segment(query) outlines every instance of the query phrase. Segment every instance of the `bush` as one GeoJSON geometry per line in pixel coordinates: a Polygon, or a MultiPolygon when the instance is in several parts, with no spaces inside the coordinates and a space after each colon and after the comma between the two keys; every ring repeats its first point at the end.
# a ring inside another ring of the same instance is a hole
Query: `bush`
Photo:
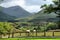
{"type": "Polygon", "coordinates": [[[47,29],[45,30],[54,30],[58,28],[56,25],[56,23],[48,23],[47,25],[47,29]]]}

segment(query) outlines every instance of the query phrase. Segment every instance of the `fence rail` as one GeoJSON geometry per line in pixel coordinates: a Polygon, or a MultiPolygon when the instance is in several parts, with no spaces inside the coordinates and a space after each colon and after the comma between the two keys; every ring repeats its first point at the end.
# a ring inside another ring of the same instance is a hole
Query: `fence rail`
{"type": "Polygon", "coordinates": [[[0,35],[1,38],[12,38],[17,37],[15,38],[20,37],[59,37],[60,35],[60,31],[55,31],[51,32],[53,31],[50,31],[46,32],[20,32],[8,33],[5,35],[2,34],[2,36],[0,35]]]}

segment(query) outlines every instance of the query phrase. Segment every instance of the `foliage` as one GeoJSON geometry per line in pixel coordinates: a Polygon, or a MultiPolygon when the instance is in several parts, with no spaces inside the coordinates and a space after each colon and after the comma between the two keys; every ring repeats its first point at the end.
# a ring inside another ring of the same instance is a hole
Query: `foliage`
{"type": "Polygon", "coordinates": [[[40,31],[44,31],[53,30],[58,28],[56,23],[50,22],[41,26],[40,27],[40,31]]]}
{"type": "Polygon", "coordinates": [[[53,3],[55,4],[46,5],[46,4],[40,7],[44,9],[44,13],[54,13],[58,15],[59,16],[55,16],[59,19],[56,20],[58,20],[57,25],[58,23],[58,27],[60,30],[60,0],[53,0],[53,3]]]}
{"type": "Polygon", "coordinates": [[[47,26],[47,30],[46,28],[47,32],[49,30],[53,30],[59,28],[55,25],[58,25],[55,23],[48,23],[47,26]]]}
{"type": "Polygon", "coordinates": [[[59,15],[60,13],[60,0],[54,0],[53,2],[54,4],[47,5],[47,4],[42,5],[41,8],[42,8],[46,11],[43,12],[48,12],[49,13],[53,12],[59,15]]]}
{"type": "Polygon", "coordinates": [[[0,22],[0,34],[5,34],[9,32],[12,32],[14,28],[11,24],[12,23],[4,22],[0,22]]]}

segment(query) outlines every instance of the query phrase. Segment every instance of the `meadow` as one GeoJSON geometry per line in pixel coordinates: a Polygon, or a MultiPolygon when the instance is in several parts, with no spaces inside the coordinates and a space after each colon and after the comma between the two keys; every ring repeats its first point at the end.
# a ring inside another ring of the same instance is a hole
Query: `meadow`
{"type": "Polygon", "coordinates": [[[50,38],[52,39],[50,39],[46,38],[46,39],[34,38],[6,38],[4,39],[0,39],[1,40],[60,40],[60,39],[56,39],[58,38],[55,39],[50,38]]]}

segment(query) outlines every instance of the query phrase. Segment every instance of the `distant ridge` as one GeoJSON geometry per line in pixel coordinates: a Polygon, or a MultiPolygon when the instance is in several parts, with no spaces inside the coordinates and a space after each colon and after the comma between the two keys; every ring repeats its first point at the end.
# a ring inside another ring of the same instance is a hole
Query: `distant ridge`
{"type": "Polygon", "coordinates": [[[57,21],[56,15],[57,17],[57,15],[53,13],[49,14],[47,13],[43,13],[44,10],[42,10],[37,13],[27,18],[21,19],[17,19],[19,20],[23,22],[24,21],[37,23],[42,22],[46,21],[44,22],[49,21],[57,21]]]}
{"type": "Polygon", "coordinates": [[[0,11],[0,22],[4,22],[9,20],[13,20],[17,18],[16,17],[8,15],[0,11]]]}
{"type": "Polygon", "coordinates": [[[33,15],[22,8],[23,7],[17,6],[12,6],[14,7],[5,8],[4,7],[3,12],[9,15],[14,16],[18,18],[29,17],[27,16],[33,15]]]}
{"type": "Polygon", "coordinates": [[[31,22],[35,22],[39,23],[37,22],[49,21],[54,21],[52,20],[57,21],[56,18],[57,15],[53,13],[49,14],[47,13],[43,13],[44,10],[42,10],[40,11],[31,17],[34,17],[30,20],[28,21],[31,22]]]}

